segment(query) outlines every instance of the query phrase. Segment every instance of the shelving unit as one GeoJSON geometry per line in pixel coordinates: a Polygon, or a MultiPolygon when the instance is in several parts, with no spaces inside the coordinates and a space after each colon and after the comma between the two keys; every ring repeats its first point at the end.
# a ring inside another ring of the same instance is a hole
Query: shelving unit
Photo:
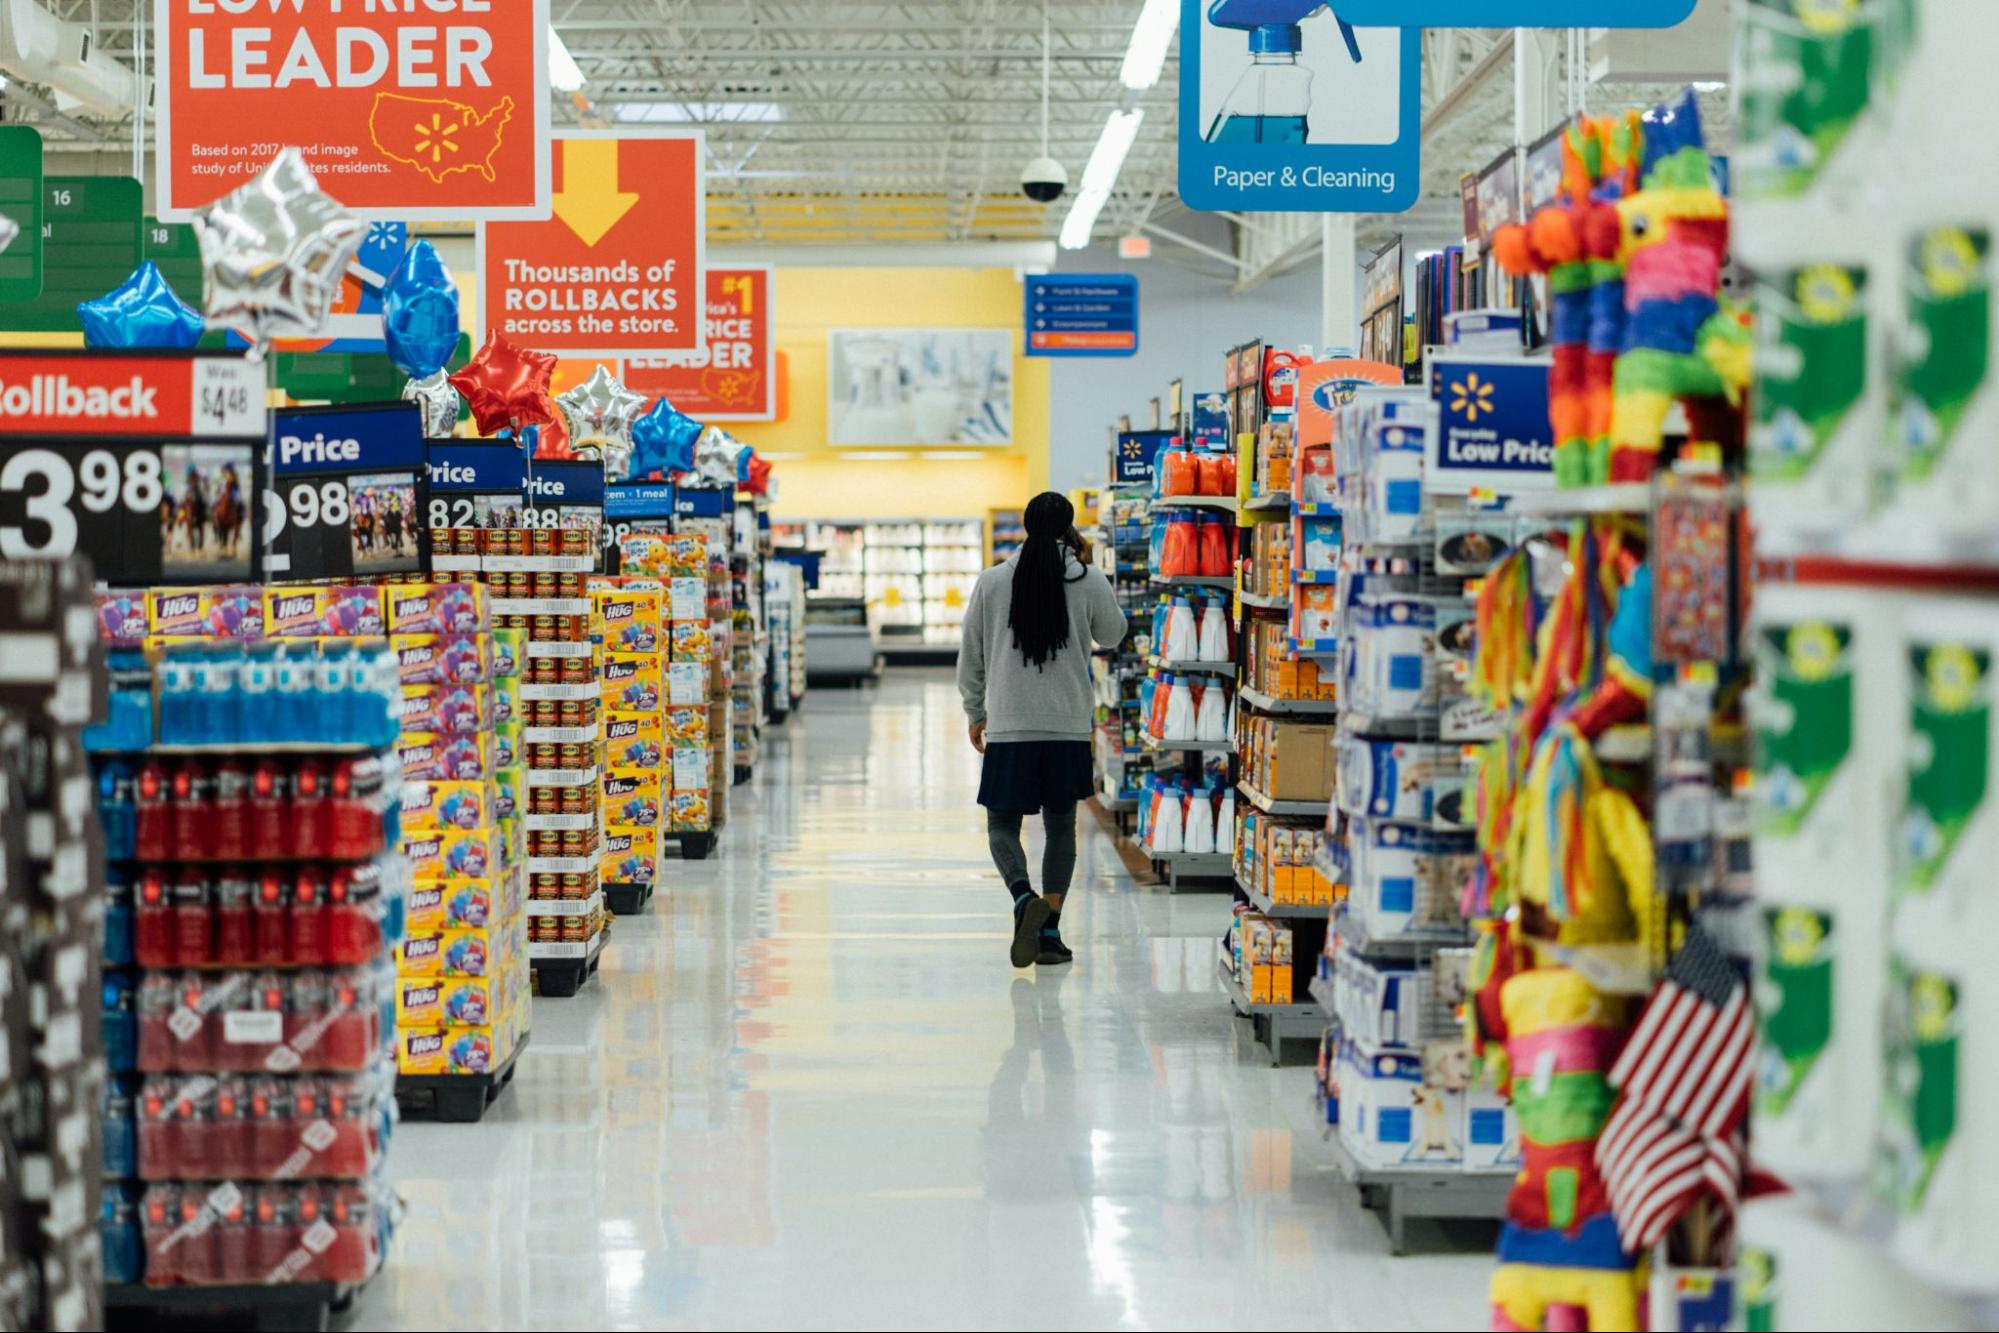
{"type": "Polygon", "coordinates": [[[1269,1003],[1253,1001],[1236,976],[1226,956],[1218,960],[1218,976],[1235,1014],[1250,1021],[1255,1042],[1268,1053],[1273,1066],[1281,1064],[1282,1045],[1286,1041],[1317,1041],[1324,1027],[1324,1018],[1317,1004],[1312,1002],[1269,1003]]]}
{"type": "Polygon", "coordinates": [[[1328,802],[1313,800],[1282,800],[1270,796],[1244,781],[1237,784],[1237,791],[1254,807],[1269,814],[1322,819],[1327,815],[1328,802]]]}
{"type": "Polygon", "coordinates": [[[814,597],[864,597],[884,655],[891,662],[955,662],[965,606],[981,569],[1014,551],[988,542],[985,522],[974,517],[900,520],[808,520],[805,526],[807,548],[827,551],[814,597]]]}
{"type": "Polygon", "coordinates": [[[1274,714],[1290,716],[1332,718],[1338,713],[1338,701],[1315,699],[1281,699],[1247,686],[1238,688],[1238,697],[1244,702],[1261,711],[1274,714]]]}

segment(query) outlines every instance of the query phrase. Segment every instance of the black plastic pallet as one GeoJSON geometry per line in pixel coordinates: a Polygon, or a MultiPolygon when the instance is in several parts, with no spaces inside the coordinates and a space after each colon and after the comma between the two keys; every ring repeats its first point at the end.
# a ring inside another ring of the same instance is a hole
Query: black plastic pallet
{"type": "Polygon", "coordinates": [[[753,775],[753,766],[745,765],[734,765],[733,770],[733,785],[742,785],[750,780],[753,775]]]}
{"type": "Polygon", "coordinates": [[[396,1091],[398,1106],[404,1118],[433,1120],[442,1123],[477,1123],[512,1079],[520,1056],[528,1044],[528,1034],[524,1034],[513,1053],[498,1071],[487,1074],[439,1075],[397,1075],[396,1091]]]}
{"type": "Polygon", "coordinates": [[[531,959],[531,967],[536,975],[536,994],[547,998],[564,998],[576,995],[588,977],[597,972],[603,956],[601,945],[594,954],[585,959],[549,958],[531,959]]]}
{"type": "Polygon", "coordinates": [[[694,832],[667,832],[662,834],[662,841],[673,841],[679,844],[683,860],[705,860],[717,847],[717,835],[712,829],[694,832]]]}
{"type": "Polygon", "coordinates": [[[610,910],[614,915],[627,916],[641,913],[652,898],[654,886],[650,883],[635,883],[606,883],[603,888],[610,910]]]}
{"type": "Polygon", "coordinates": [[[110,1329],[173,1327],[247,1327],[263,1333],[313,1333],[327,1329],[333,1316],[349,1310],[362,1287],[322,1282],[318,1283],[153,1287],[135,1283],[110,1283],[105,1288],[106,1323],[110,1329]]]}

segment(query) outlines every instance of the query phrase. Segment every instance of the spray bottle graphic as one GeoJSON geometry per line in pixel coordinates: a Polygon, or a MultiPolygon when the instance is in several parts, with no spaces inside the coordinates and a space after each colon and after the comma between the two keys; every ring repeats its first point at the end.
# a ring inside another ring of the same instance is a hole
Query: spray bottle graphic
{"type": "MultiPolygon", "coordinates": [[[[1207,20],[1215,26],[1246,31],[1253,64],[1229,93],[1205,137],[1210,143],[1304,145],[1309,135],[1312,73],[1297,63],[1302,44],[1301,22],[1328,7],[1320,0],[1212,0],[1207,20]]],[[[1357,64],[1363,59],[1353,27],[1334,15],[1352,60],[1357,64]]]]}

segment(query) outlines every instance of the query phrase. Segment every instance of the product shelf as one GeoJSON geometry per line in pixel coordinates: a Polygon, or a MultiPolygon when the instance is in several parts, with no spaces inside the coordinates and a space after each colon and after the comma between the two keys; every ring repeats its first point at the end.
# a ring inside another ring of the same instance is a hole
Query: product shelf
{"type": "Polygon", "coordinates": [[[580,813],[527,813],[524,817],[526,831],[594,831],[597,827],[598,815],[593,811],[580,813]]]}
{"type": "Polygon", "coordinates": [[[1651,506],[1651,486],[1645,482],[1630,482],[1525,492],[1513,495],[1508,502],[1509,510],[1517,514],[1559,516],[1596,514],[1649,513],[1651,506]]]}
{"type": "Polygon", "coordinates": [[[524,1031],[510,1055],[498,1070],[486,1074],[398,1075],[396,1085],[398,1109],[403,1117],[409,1119],[429,1119],[444,1123],[474,1123],[479,1121],[513,1078],[520,1055],[528,1047],[530,1034],[524,1031]]]}
{"type": "Polygon", "coordinates": [[[1341,1175],[1359,1191],[1364,1205],[1382,1214],[1394,1255],[1406,1254],[1405,1218],[1414,1217],[1445,1219],[1497,1220],[1503,1217],[1506,1202],[1518,1173],[1514,1170],[1470,1171],[1418,1166],[1382,1167],[1363,1165],[1352,1154],[1337,1132],[1327,1139],[1341,1175]]]}
{"type": "Polygon", "coordinates": [[[1193,587],[1223,590],[1234,590],[1234,576],[1180,575],[1163,575],[1155,572],[1150,575],[1150,581],[1156,585],[1172,587],[1193,587]]]}
{"type": "Polygon", "coordinates": [[[104,1286],[104,1308],[107,1315],[116,1314],[119,1322],[138,1322],[148,1325],[171,1321],[207,1322],[227,1318],[242,1319],[247,1313],[259,1329],[325,1329],[334,1315],[348,1310],[367,1283],[352,1285],[320,1282],[151,1287],[140,1283],[109,1283],[104,1286]]]}
{"type": "Polygon", "coordinates": [[[530,789],[541,787],[570,787],[592,785],[597,781],[599,771],[596,765],[580,769],[527,769],[525,775],[525,784],[530,789]]]}
{"type": "Polygon", "coordinates": [[[1238,505],[1240,511],[1262,513],[1287,511],[1293,509],[1293,501],[1288,493],[1275,492],[1252,496],[1238,505]]]}
{"type": "Polygon", "coordinates": [[[1272,815],[1325,818],[1328,808],[1328,801],[1282,800],[1270,796],[1243,780],[1237,784],[1237,790],[1256,808],[1272,815]]]}
{"type": "Polygon", "coordinates": [[[1337,714],[1339,707],[1336,700],[1279,698],[1247,686],[1238,687],[1237,695],[1240,700],[1261,711],[1281,715],[1316,717],[1331,717],[1337,714]]]}
{"type": "Polygon", "coordinates": [[[1354,949],[1359,954],[1384,958],[1421,959],[1437,948],[1465,947],[1472,942],[1468,932],[1452,932],[1414,933],[1385,937],[1373,937],[1349,914],[1343,913],[1333,918],[1335,931],[1342,943],[1354,949]]]}
{"type": "Polygon", "coordinates": [[[1207,660],[1197,659],[1172,659],[1156,656],[1147,656],[1146,665],[1156,669],[1172,671],[1234,674],[1238,664],[1230,659],[1207,660]]]}
{"type": "Polygon", "coordinates": [[[1240,591],[1237,595],[1244,605],[1264,610],[1289,610],[1290,602],[1288,597],[1240,591]]]}
{"type": "Polygon", "coordinates": [[[1336,583],[1341,575],[1338,569],[1294,569],[1291,573],[1292,581],[1297,584],[1306,585],[1326,585],[1336,583]]]}
{"type": "Polygon", "coordinates": [[[1142,739],[1142,748],[1148,752],[1158,754],[1172,754],[1198,752],[1204,754],[1228,754],[1233,752],[1234,746],[1232,741],[1168,741],[1145,734],[1142,739]]]}
{"type": "Polygon", "coordinates": [[[1238,877],[1237,886],[1242,895],[1264,915],[1286,919],[1310,919],[1317,920],[1330,919],[1335,908],[1329,904],[1280,903],[1262,893],[1258,888],[1238,877]]]}
{"type": "Polygon", "coordinates": [[[1152,502],[1153,508],[1190,507],[1234,513],[1239,509],[1235,497],[1229,496],[1186,495],[1156,496],[1152,502]]]}
{"type": "Polygon", "coordinates": [[[595,681],[583,683],[523,683],[520,687],[520,698],[525,701],[581,701],[598,699],[601,686],[595,681]]]}
{"type": "Polygon", "coordinates": [[[526,654],[529,659],[548,658],[587,658],[593,656],[596,646],[588,641],[530,641],[526,646],[526,654]]]}
{"type": "Polygon", "coordinates": [[[528,960],[536,976],[538,994],[550,998],[573,997],[590,974],[597,971],[608,931],[600,927],[586,942],[548,941],[530,941],[527,947],[528,960]]]}

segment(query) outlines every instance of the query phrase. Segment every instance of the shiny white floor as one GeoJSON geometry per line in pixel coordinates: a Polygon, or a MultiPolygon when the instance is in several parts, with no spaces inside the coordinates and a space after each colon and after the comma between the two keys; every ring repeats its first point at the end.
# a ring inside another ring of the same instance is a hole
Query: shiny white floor
{"type": "Polygon", "coordinates": [[[1398,1259],[1327,1160],[1303,1068],[1271,1069],[1217,990],[1212,959],[1228,910],[1225,894],[1174,895],[1134,885],[1086,813],[1076,891],[1063,923],[1079,958],[1072,967],[1016,974],[1006,960],[1007,908],[985,850],[974,756],[945,674],[898,672],[877,689],[815,691],[788,725],[771,731],[755,783],[732,792],[731,824],[718,860],[678,863],[647,916],[618,920],[599,978],[574,999],[536,1001],[533,1039],[513,1085],[479,1126],[402,1125],[391,1161],[408,1213],[390,1262],[354,1314],[357,1329],[1004,1328],[1458,1329],[1483,1326],[1489,1235],[1409,1225],[1422,1254],[1398,1259]]]}

